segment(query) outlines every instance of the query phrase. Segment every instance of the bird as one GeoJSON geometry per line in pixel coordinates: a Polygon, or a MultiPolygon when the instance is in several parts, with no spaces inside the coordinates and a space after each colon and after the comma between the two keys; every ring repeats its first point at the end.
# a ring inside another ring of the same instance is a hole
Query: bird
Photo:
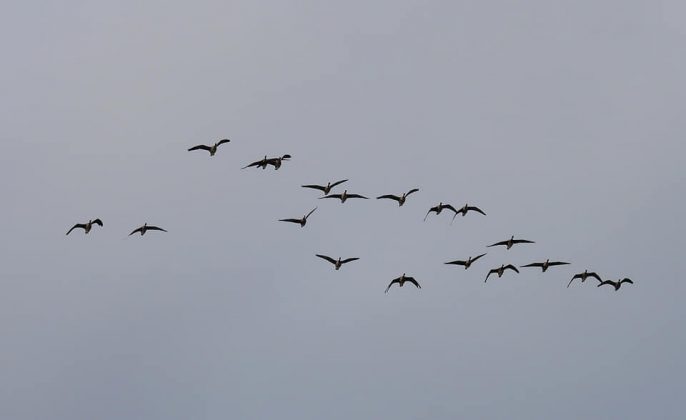
{"type": "Polygon", "coordinates": [[[488,254],[484,253],[477,256],[473,258],[471,256],[466,260],[457,260],[444,263],[444,264],[455,265],[460,265],[464,266],[465,270],[468,269],[475,261],[488,254]]]}
{"type": "Polygon", "coordinates": [[[297,223],[301,225],[302,228],[306,225],[308,217],[318,208],[316,206],[315,208],[311,210],[308,214],[304,215],[301,219],[279,219],[279,221],[286,222],[297,223]]]}
{"type": "Polygon", "coordinates": [[[81,224],[75,224],[65,235],[69,235],[73,229],[80,228],[84,229],[84,233],[87,234],[91,231],[93,225],[96,224],[102,227],[103,225],[102,221],[98,218],[97,219],[91,220],[90,219],[87,223],[81,224]]]}
{"type": "Polygon", "coordinates": [[[165,229],[156,226],[148,225],[147,226],[147,221],[144,225],[136,229],[129,234],[129,236],[130,236],[138,232],[140,232],[141,236],[146,235],[144,234],[148,231],[154,231],[152,230],[167,232],[165,229]]]}
{"type": "Polygon", "coordinates": [[[568,265],[571,263],[558,261],[550,262],[548,259],[544,262],[538,262],[532,263],[525,265],[519,266],[522,267],[540,267],[542,270],[542,272],[546,272],[549,267],[554,266],[564,265],[568,265]]]}
{"type": "Polygon", "coordinates": [[[348,181],[348,179],[343,179],[345,180],[340,180],[332,183],[328,182],[326,186],[311,184],[305,185],[300,186],[304,188],[316,189],[321,191],[326,195],[328,195],[334,187],[348,181]]]}
{"type": "Polygon", "coordinates": [[[488,272],[485,282],[487,281],[491,274],[497,274],[499,278],[502,277],[503,273],[507,270],[509,269],[519,273],[519,271],[514,265],[510,264],[508,265],[501,265],[501,267],[492,269],[488,272]]]}
{"type": "Polygon", "coordinates": [[[393,279],[389,284],[385,291],[386,294],[390,288],[394,283],[398,283],[399,287],[403,287],[403,286],[405,282],[409,282],[413,284],[419,289],[421,289],[421,286],[419,284],[413,277],[407,276],[406,276],[404,272],[400,277],[393,279]]]}
{"type": "Polygon", "coordinates": [[[245,169],[251,167],[261,167],[262,169],[266,169],[267,165],[269,164],[269,160],[266,155],[265,155],[263,159],[253,162],[247,165],[240,169],[245,169]]]}
{"type": "Polygon", "coordinates": [[[212,146],[200,145],[195,146],[188,149],[188,151],[201,150],[205,150],[209,152],[210,156],[214,156],[217,151],[218,146],[222,145],[222,144],[230,142],[230,140],[228,139],[223,139],[221,140],[220,140],[212,146]]]}
{"type": "Polygon", "coordinates": [[[266,164],[269,165],[273,165],[275,170],[278,170],[281,166],[282,165],[282,161],[291,159],[291,155],[287,154],[284,155],[280,157],[278,157],[272,158],[267,160],[266,164]]]}
{"type": "Polygon", "coordinates": [[[586,281],[587,278],[592,277],[596,279],[602,284],[602,280],[598,274],[594,272],[588,272],[586,269],[583,273],[579,273],[574,275],[568,284],[567,288],[569,288],[574,279],[580,278],[582,283],[586,281]]]}
{"type": "Polygon", "coordinates": [[[425,222],[428,216],[431,212],[435,212],[436,214],[437,215],[441,213],[443,209],[447,209],[452,210],[457,215],[457,211],[452,205],[448,204],[443,204],[441,201],[437,206],[431,207],[425,216],[424,220],[425,222]]]}
{"type": "Polygon", "coordinates": [[[632,280],[628,278],[624,278],[624,279],[616,281],[617,282],[609,280],[608,280],[600,282],[600,284],[596,287],[599,287],[605,285],[612,285],[615,289],[615,291],[618,291],[623,283],[625,283],[634,284],[632,280]]]}
{"type": "Polygon", "coordinates": [[[330,263],[334,264],[335,268],[335,270],[339,270],[343,264],[354,261],[359,259],[358,257],[348,258],[343,260],[339,257],[337,260],[325,255],[319,254],[314,254],[318,257],[330,262],[330,263]]]}
{"type": "Polygon", "coordinates": [[[355,198],[368,199],[367,197],[357,194],[348,194],[347,190],[343,190],[345,191],[341,194],[332,194],[321,197],[319,199],[329,198],[333,198],[340,199],[341,203],[344,203],[347,199],[351,198],[355,198]]]}
{"type": "Polygon", "coordinates": [[[468,204],[465,204],[462,208],[458,209],[453,217],[453,219],[459,214],[461,213],[463,217],[470,211],[474,211],[479,213],[485,216],[487,214],[477,207],[473,206],[469,206],[468,204]]]}
{"type": "Polygon", "coordinates": [[[525,243],[535,243],[532,241],[521,239],[514,239],[514,235],[508,240],[506,240],[499,242],[493,244],[486,247],[491,247],[503,245],[509,250],[514,244],[525,243]]]}
{"type": "Polygon", "coordinates": [[[400,196],[398,196],[390,194],[378,196],[377,199],[391,199],[397,201],[399,206],[403,206],[406,200],[409,195],[415,192],[418,192],[419,190],[418,188],[414,188],[405,193],[404,193],[400,196]]]}

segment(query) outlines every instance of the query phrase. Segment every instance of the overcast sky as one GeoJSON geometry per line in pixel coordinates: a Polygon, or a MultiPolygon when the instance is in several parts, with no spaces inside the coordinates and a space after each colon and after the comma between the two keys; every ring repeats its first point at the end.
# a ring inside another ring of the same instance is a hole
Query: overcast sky
{"type": "Polygon", "coordinates": [[[682,275],[685,199],[686,5],[680,1],[378,1],[335,2],[297,1],[5,2],[0,8],[0,288],[0,417],[4,419],[455,419],[634,419],[683,417],[686,284],[682,275]],[[421,188],[402,208],[386,200],[317,200],[319,193],[298,186],[346,178],[349,192],[374,196],[421,188]],[[504,263],[520,265],[548,258],[573,263],[544,273],[530,268],[482,282],[488,270],[504,263]],[[422,223],[426,210],[439,202],[479,205],[489,215],[434,216],[422,223]],[[608,279],[631,277],[635,285],[597,288],[594,279],[565,288],[573,273],[592,269],[608,279]],[[253,160],[288,153],[294,157],[279,170],[239,169],[253,160]],[[423,289],[405,286],[383,293],[389,281],[404,272],[417,278],[423,289]],[[513,235],[537,242],[508,250],[485,246],[513,235]],[[337,271],[313,254],[362,258],[337,271]],[[487,251],[488,255],[467,270],[442,263],[487,251]],[[230,137],[214,157],[187,147],[230,137]],[[74,224],[100,217],[105,227],[64,234],[74,224]],[[319,205],[305,228],[276,221],[304,214],[319,205]],[[170,232],[126,237],[145,221],[170,232]]]}

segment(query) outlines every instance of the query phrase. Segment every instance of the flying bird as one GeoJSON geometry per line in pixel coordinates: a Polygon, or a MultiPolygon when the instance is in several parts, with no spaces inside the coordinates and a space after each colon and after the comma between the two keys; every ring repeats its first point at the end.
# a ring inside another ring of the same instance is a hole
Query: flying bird
{"type": "Polygon", "coordinates": [[[508,240],[506,240],[489,245],[488,247],[491,247],[503,245],[509,250],[514,244],[527,243],[535,243],[532,241],[521,239],[514,239],[514,235],[508,240]]]}
{"type": "Polygon", "coordinates": [[[144,225],[136,229],[129,234],[129,236],[130,236],[140,231],[140,235],[143,236],[148,231],[159,231],[168,232],[164,229],[156,226],[148,225],[147,226],[147,221],[144,225]]]}
{"type": "Polygon", "coordinates": [[[320,254],[316,254],[316,256],[325,260],[335,265],[335,270],[339,270],[343,264],[354,261],[360,259],[356,257],[350,258],[348,258],[343,260],[339,257],[337,260],[325,255],[320,254]]]}
{"type": "Polygon", "coordinates": [[[311,184],[307,185],[303,185],[300,187],[305,188],[316,189],[321,191],[326,195],[328,195],[334,187],[348,181],[348,179],[344,179],[344,180],[337,181],[332,183],[328,182],[326,186],[311,184]]]}
{"type": "Polygon", "coordinates": [[[452,205],[448,204],[443,204],[441,201],[437,206],[431,207],[425,216],[424,220],[425,222],[428,216],[431,212],[435,212],[436,214],[437,215],[441,213],[443,209],[447,209],[452,210],[457,215],[457,211],[452,205]]]}
{"type": "Polygon", "coordinates": [[[308,214],[304,215],[301,219],[279,219],[279,221],[286,222],[295,223],[300,224],[302,228],[306,225],[308,217],[318,208],[316,206],[315,208],[311,210],[308,214]]]}
{"type": "Polygon", "coordinates": [[[404,272],[401,276],[391,281],[385,291],[385,293],[387,293],[391,286],[395,283],[397,283],[402,288],[405,283],[405,282],[409,282],[413,284],[419,289],[421,289],[421,287],[417,281],[412,277],[406,276],[404,272]]]}
{"type": "Polygon", "coordinates": [[[491,274],[497,274],[499,279],[503,274],[507,269],[512,270],[518,273],[519,273],[519,271],[514,265],[510,264],[508,265],[501,265],[501,267],[492,269],[488,272],[485,282],[487,281],[491,274]]]}
{"type": "Polygon", "coordinates": [[[278,170],[281,166],[283,161],[289,160],[292,156],[288,154],[285,154],[284,156],[272,158],[267,160],[267,165],[273,165],[275,170],[278,170]]]}
{"type": "Polygon", "coordinates": [[[472,264],[482,257],[488,254],[484,253],[477,256],[473,258],[471,256],[466,260],[458,260],[447,262],[444,264],[455,265],[459,265],[464,266],[465,270],[469,268],[472,264]]]}
{"type": "Polygon", "coordinates": [[[82,224],[75,224],[65,235],[69,235],[74,229],[79,228],[83,229],[85,234],[88,234],[91,230],[93,225],[96,224],[102,227],[103,225],[102,221],[98,218],[99,219],[90,220],[86,223],[82,224]]]}
{"type": "Polygon", "coordinates": [[[624,278],[624,279],[616,281],[617,282],[609,280],[603,281],[596,287],[599,287],[605,285],[610,285],[614,287],[616,292],[617,291],[618,291],[623,283],[625,283],[634,284],[632,280],[628,278],[624,278]]]}
{"type": "Polygon", "coordinates": [[[458,209],[453,217],[453,220],[458,214],[462,214],[463,218],[470,211],[478,212],[479,213],[485,216],[487,214],[477,207],[473,206],[469,206],[468,204],[465,204],[462,208],[458,209]]]}
{"type": "Polygon", "coordinates": [[[568,284],[567,288],[570,288],[569,287],[574,280],[578,278],[581,279],[582,284],[584,282],[590,277],[597,279],[602,284],[602,280],[598,274],[594,272],[588,272],[586,269],[583,273],[579,273],[574,275],[568,284]]]}
{"type": "Polygon", "coordinates": [[[408,196],[413,193],[419,191],[419,189],[418,188],[414,188],[407,192],[402,194],[401,196],[391,195],[393,194],[382,195],[376,198],[379,199],[391,199],[397,201],[399,206],[402,206],[405,202],[408,196]]]}
{"type": "Polygon", "coordinates": [[[251,167],[256,167],[264,169],[266,169],[267,165],[269,164],[269,160],[266,155],[265,155],[263,159],[253,162],[247,165],[240,169],[245,169],[251,167]]]}
{"type": "Polygon", "coordinates": [[[556,261],[550,262],[548,259],[544,262],[538,262],[532,263],[525,265],[519,266],[522,267],[540,267],[542,270],[542,272],[546,272],[549,267],[563,265],[567,265],[571,264],[567,262],[556,261]]]}
{"type": "Polygon", "coordinates": [[[344,203],[347,199],[354,198],[368,199],[367,197],[357,194],[348,194],[347,190],[343,190],[345,191],[341,194],[332,194],[321,197],[318,199],[331,198],[340,199],[341,203],[344,203]]]}
{"type": "Polygon", "coordinates": [[[205,150],[209,152],[210,156],[214,156],[217,151],[218,146],[222,145],[222,144],[230,142],[230,140],[228,139],[223,139],[221,140],[220,140],[212,146],[200,145],[195,146],[188,149],[188,151],[201,150],[205,150]]]}

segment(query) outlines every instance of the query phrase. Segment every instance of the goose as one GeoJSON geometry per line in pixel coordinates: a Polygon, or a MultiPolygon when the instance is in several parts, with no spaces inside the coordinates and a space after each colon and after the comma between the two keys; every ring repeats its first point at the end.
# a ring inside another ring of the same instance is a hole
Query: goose
{"type": "Polygon", "coordinates": [[[228,139],[223,139],[221,140],[220,140],[212,146],[200,145],[195,146],[188,149],[188,151],[201,150],[205,150],[209,152],[210,156],[214,156],[217,151],[218,146],[222,145],[222,144],[230,142],[230,140],[228,139]]]}
{"type": "Polygon", "coordinates": [[[499,246],[502,245],[506,246],[506,249],[509,250],[514,244],[527,243],[535,243],[535,242],[527,240],[521,239],[514,239],[514,236],[510,236],[512,237],[508,240],[498,242],[488,246],[489,247],[499,246]]]}
{"type": "Polygon", "coordinates": [[[308,214],[304,215],[301,219],[279,219],[279,221],[285,222],[296,223],[300,224],[302,228],[306,225],[308,217],[318,208],[316,206],[315,208],[311,210],[308,214]]]}
{"type": "Polygon", "coordinates": [[[343,260],[339,257],[337,260],[325,255],[319,254],[315,254],[316,256],[325,260],[335,265],[335,270],[339,270],[343,264],[354,261],[359,259],[358,257],[348,258],[343,260]]]}
{"type": "Polygon", "coordinates": [[[586,269],[583,273],[579,273],[574,275],[568,284],[567,288],[569,288],[574,279],[580,278],[582,283],[586,281],[587,278],[592,277],[596,279],[600,282],[602,283],[602,280],[598,274],[594,272],[588,272],[586,269]]]}
{"type": "Polygon", "coordinates": [[[488,272],[485,282],[487,281],[491,274],[497,274],[499,279],[507,269],[509,269],[519,273],[519,271],[514,265],[510,264],[508,265],[501,265],[501,267],[492,269],[488,272]]]}
{"type": "Polygon", "coordinates": [[[464,270],[468,269],[471,265],[479,259],[488,254],[484,253],[472,258],[471,256],[466,260],[457,260],[444,263],[444,264],[455,265],[460,265],[464,266],[464,270]]]}
{"type": "Polygon", "coordinates": [[[624,278],[624,279],[616,281],[617,282],[609,280],[603,281],[596,287],[599,287],[605,285],[612,285],[615,289],[615,291],[618,291],[623,283],[625,283],[634,284],[632,280],[628,278],[624,278]]]}
{"type": "Polygon", "coordinates": [[[548,258],[545,262],[538,262],[532,263],[525,265],[519,266],[522,267],[540,267],[542,270],[542,272],[546,272],[549,267],[554,266],[564,265],[568,265],[571,263],[558,261],[550,262],[548,258]]]}
{"type": "Polygon", "coordinates": [[[406,200],[409,195],[415,192],[418,192],[419,190],[418,188],[414,188],[405,193],[404,192],[401,196],[391,195],[393,194],[382,195],[376,198],[379,199],[391,199],[397,201],[399,206],[403,206],[406,200]]]}
{"type": "Polygon", "coordinates": [[[452,210],[457,215],[457,211],[452,205],[448,204],[444,204],[440,201],[438,205],[431,208],[429,210],[425,216],[424,220],[425,222],[428,216],[431,212],[435,212],[436,214],[437,215],[441,213],[443,209],[447,209],[452,210]]]}
{"type": "Polygon", "coordinates": [[[91,231],[93,225],[96,224],[102,227],[103,225],[102,221],[98,218],[99,219],[89,220],[87,223],[83,224],[76,224],[65,234],[68,235],[75,229],[78,228],[84,229],[84,233],[87,234],[91,231]]]}
{"type": "Polygon", "coordinates": [[[354,198],[368,199],[367,197],[357,194],[348,194],[347,190],[343,190],[345,191],[341,194],[332,194],[321,197],[318,199],[331,198],[340,199],[341,203],[344,203],[347,199],[354,198]]]}
{"type": "Polygon", "coordinates": [[[155,231],[153,230],[167,232],[165,229],[156,226],[148,225],[147,226],[147,221],[144,225],[136,229],[129,234],[129,236],[130,236],[140,231],[140,235],[143,236],[148,231],[155,231]]]}
{"type": "Polygon", "coordinates": [[[251,167],[261,167],[262,169],[266,169],[267,165],[269,164],[269,160],[266,155],[265,155],[263,159],[253,162],[247,165],[240,169],[245,169],[251,167]]]}
{"type": "Polygon", "coordinates": [[[340,180],[332,183],[328,182],[326,186],[311,184],[305,185],[300,186],[304,188],[316,189],[321,191],[326,195],[328,195],[334,187],[348,181],[348,179],[343,179],[345,180],[340,180]]]}
{"type": "Polygon", "coordinates": [[[399,287],[403,287],[403,286],[405,282],[409,282],[413,284],[419,289],[421,289],[421,287],[417,281],[412,277],[406,276],[404,272],[400,277],[393,279],[389,284],[385,291],[386,294],[390,288],[394,283],[398,283],[399,287]]]}
{"type": "Polygon", "coordinates": [[[485,216],[487,214],[477,207],[473,206],[469,206],[468,204],[465,204],[462,208],[458,209],[453,217],[453,219],[459,214],[461,213],[463,217],[470,211],[474,211],[479,213],[485,216]]]}
{"type": "Polygon", "coordinates": [[[282,161],[291,159],[291,155],[287,154],[283,155],[284,156],[268,159],[266,163],[269,165],[273,165],[275,170],[277,170],[281,167],[282,163],[282,161]]]}

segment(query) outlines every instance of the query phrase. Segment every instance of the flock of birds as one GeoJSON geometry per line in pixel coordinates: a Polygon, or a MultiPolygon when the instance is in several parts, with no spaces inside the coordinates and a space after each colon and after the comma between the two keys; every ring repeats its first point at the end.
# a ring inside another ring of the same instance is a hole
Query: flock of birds
{"type": "MultiPolygon", "coordinates": [[[[363,195],[348,193],[347,189],[337,194],[331,194],[334,188],[349,180],[345,179],[323,185],[309,184],[301,187],[321,191],[324,195],[318,199],[336,198],[343,204],[349,199],[369,199],[363,195]]],[[[566,287],[568,287],[578,278],[583,284],[587,279],[592,278],[598,281],[597,287],[608,285],[618,291],[623,283],[634,284],[630,278],[624,278],[616,281],[610,280],[603,280],[597,273],[586,271],[574,275],[566,287]]],[[[453,211],[453,221],[458,214],[465,216],[471,211],[486,216],[485,212],[478,207],[467,204],[458,209],[449,204],[440,203],[430,208],[424,218],[424,222],[432,212],[439,216],[443,210],[453,211]]],[[[282,166],[283,162],[291,159],[291,155],[285,154],[279,157],[269,158],[265,156],[261,159],[246,165],[242,169],[254,167],[265,169],[271,165],[276,171],[282,166]]],[[[519,267],[541,268],[542,272],[546,272],[550,267],[567,265],[571,263],[562,261],[551,261],[547,259],[543,262],[534,262],[519,267]]],[[[401,287],[408,282],[414,285],[417,289],[421,289],[419,282],[414,278],[403,273],[400,277],[392,279],[385,290],[386,294],[394,283],[401,287]]],[[[75,229],[82,229],[86,235],[91,231],[94,225],[103,226],[103,221],[97,218],[84,223],[77,223],[66,232],[67,236],[75,229]]],[[[410,195],[420,190],[414,188],[400,195],[388,194],[375,197],[379,199],[388,199],[396,201],[399,206],[403,206],[410,195]]],[[[489,270],[484,281],[485,283],[493,273],[500,278],[509,270],[519,273],[519,269],[513,264],[502,264],[501,266],[489,270]]],[[[322,254],[314,254],[318,257],[334,265],[335,270],[339,270],[344,264],[359,260],[358,257],[336,259],[322,254]]],[[[535,242],[524,239],[516,239],[513,235],[509,239],[494,243],[486,247],[504,246],[508,250],[518,244],[531,244],[535,242]]],[[[230,142],[230,139],[222,139],[212,145],[199,145],[191,147],[187,151],[204,150],[209,152],[210,156],[214,156],[220,145],[230,142]]],[[[457,260],[446,262],[447,265],[463,266],[465,270],[470,268],[474,263],[487,254],[483,253],[465,260],[457,260]]],[[[155,231],[168,232],[163,228],[145,223],[131,232],[129,236],[139,233],[142,237],[149,231],[155,231]]],[[[308,218],[318,209],[316,207],[300,218],[291,218],[279,219],[280,222],[295,223],[305,228],[308,218]]]]}

